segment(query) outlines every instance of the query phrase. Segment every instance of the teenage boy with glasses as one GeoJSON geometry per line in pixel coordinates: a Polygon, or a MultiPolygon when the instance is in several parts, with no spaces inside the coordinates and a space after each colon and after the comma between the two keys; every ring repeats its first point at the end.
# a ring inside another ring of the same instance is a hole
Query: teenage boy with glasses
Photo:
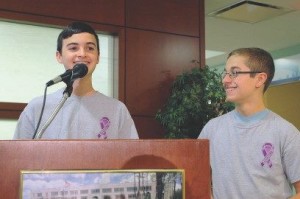
{"type": "Polygon", "coordinates": [[[228,56],[222,81],[226,94],[227,101],[235,103],[235,110],[211,120],[205,126],[199,136],[200,139],[209,139],[210,143],[210,159],[212,171],[212,189],[214,199],[236,199],[259,198],[263,199],[296,198],[300,198],[300,131],[290,123],[275,113],[267,109],[264,103],[263,96],[271,82],[275,72],[274,61],[270,54],[264,50],[259,48],[243,48],[232,51],[228,56]],[[292,196],[292,184],[296,191],[297,195],[292,196]]]}

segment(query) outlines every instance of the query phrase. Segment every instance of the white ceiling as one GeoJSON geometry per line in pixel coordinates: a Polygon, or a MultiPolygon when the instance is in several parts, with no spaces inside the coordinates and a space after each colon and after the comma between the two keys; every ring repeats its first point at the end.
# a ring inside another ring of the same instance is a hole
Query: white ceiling
{"type": "Polygon", "coordinates": [[[233,0],[205,0],[205,34],[206,50],[218,51],[225,52],[225,54],[206,59],[206,64],[209,66],[216,66],[225,63],[227,55],[231,50],[242,47],[259,47],[271,52],[293,46],[300,45],[300,0],[257,0],[257,2],[269,4],[294,10],[294,11],[276,17],[252,24],[248,23],[235,21],[212,17],[208,16],[209,13],[216,11],[241,1],[233,0]]]}

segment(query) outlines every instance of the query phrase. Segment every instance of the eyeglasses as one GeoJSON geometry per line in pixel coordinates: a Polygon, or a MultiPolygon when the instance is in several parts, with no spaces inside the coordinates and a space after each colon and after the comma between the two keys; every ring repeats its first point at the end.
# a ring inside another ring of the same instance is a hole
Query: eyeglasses
{"type": "Polygon", "coordinates": [[[223,71],[221,75],[222,75],[222,79],[224,79],[227,74],[231,79],[237,78],[236,77],[240,74],[251,74],[262,73],[259,71],[233,71],[229,72],[223,71]]]}

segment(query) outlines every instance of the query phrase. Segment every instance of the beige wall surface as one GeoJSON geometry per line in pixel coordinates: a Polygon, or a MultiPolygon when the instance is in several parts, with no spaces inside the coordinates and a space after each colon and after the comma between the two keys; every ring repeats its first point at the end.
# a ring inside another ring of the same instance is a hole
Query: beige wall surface
{"type": "Polygon", "coordinates": [[[286,84],[278,85],[271,86],[268,90],[265,95],[265,100],[267,107],[271,110],[275,112],[287,120],[292,123],[300,130],[300,83],[299,81],[297,82],[290,83],[286,84]]]}

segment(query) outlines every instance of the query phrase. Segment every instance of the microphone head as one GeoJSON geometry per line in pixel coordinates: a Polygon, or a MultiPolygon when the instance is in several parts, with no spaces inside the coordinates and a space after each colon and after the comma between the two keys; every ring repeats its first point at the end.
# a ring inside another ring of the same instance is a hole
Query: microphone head
{"type": "Polygon", "coordinates": [[[73,83],[77,78],[81,78],[85,76],[88,72],[88,68],[86,65],[86,64],[81,63],[79,64],[75,64],[73,68],[74,69],[69,69],[67,70],[62,74],[53,79],[46,83],[46,85],[47,87],[62,81],[68,85],[73,83]]]}
{"type": "Polygon", "coordinates": [[[84,77],[87,74],[88,70],[88,66],[87,68],[86,64],[81,63],[74,65],[74,66],[72,70],[71,81],[74,81],[75,79],[84,77]]]}

